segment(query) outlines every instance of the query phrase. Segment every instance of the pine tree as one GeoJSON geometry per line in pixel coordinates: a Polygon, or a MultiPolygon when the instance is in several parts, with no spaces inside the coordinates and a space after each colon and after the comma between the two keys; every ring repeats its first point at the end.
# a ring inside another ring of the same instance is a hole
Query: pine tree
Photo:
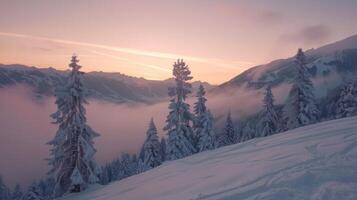
{"type": "Polygon", "coordinates": [[[12,191],[11,198],[13,200],[21,200],[23,196],[23,192],[19,184],[16,184],[16,185],[13,192],[12,191]]]}
{"type": "Polygon", "coordinates": [[[206,105],[205,106],[207,100],[205,97],[205,92],[204,88],[201,84],[198,91],[196,95],[197,99],[197,101],[194,105],[194,112],[195,116],[194,125],[194,131],[196,139],[196,149],[200,152],[216,148],[217,144],[216,139],[216,135],[214,131],[213,124],[213,117],[209,110],[207,110],[206,105]]]}
{"type": "Polygon", "coordinates": [[[226,124],[223,131],[220,136],[219,141],[220,145],[218,146],[224,146],[233,144],[237,142],[237,137],[234,125],[231,117],[231,113],[229,112],[227,116],[226,123],[226,124]]]}
{"type": "Polygon", "coordinates": [[[274,98],[271,89],[270,85],[268,85],[266,89],[265,98],[264,96],[263,104],[264,108],[263,113],[261,120],[259,124],[260,126],[259,130],[260,132],[260,136],[264,137],[267,136],[271,135],[277,132],[279,128],[279,120],[277,112],[274,105],[274,98]]]}
{"type": "Polygon", "coordinates": [[[41,194],[39,190],[38,184],[35,182],[33,183],[32,183],[29,187],[27,191],[24,195],[22,199],[23,200],[44,200],[44,199],[41,194]]]}
{"type": "Polygon", "coordinates": [[[138,164],[137,170],[137,174],[143,173],[144,172],[150,169],[144,162],[142,159],[139,159],[138,164]]]}
{"type": "Polygon", "coordinates": [[[252,128],[250,123],[248,121],[242,130],[242,136],[240,140],[240,142],[242,142],[255,138],[256,136],[254,128],[252,128]]]}
{"type": "Polygon", "coordinates": [[[303,52],[300,48],[296,56],[297,69],[297,73],[295,78],[287,100],[284,109],[284,116],[286,123],[286,128],[291,129],[310,124],[315,123],[319,120],[320,111],[318,109],[315,98],[314,93],[314,88],[309,76],[306,66],[306,59],[303,52]]]}
{"type": "Polygon", "coordinates": [[[157,130],[153,119],[151,119],[146,135],[146,139],[143,146],[143,160],[144,164],[150,168],[153,168],[159,166],[162,162],[161,147],[158,136],[157,135],[157,130]]]}
{"type": "Polygon", "coordinates": [[[166,141],[165,137],[162,137],[160,143],[161,150],[162,162],[166,161],[166,141]]]}
{"type": "Polygon", "coordinates": [[[10,200],[10,191],[8,187],[7,187],[3,181],[1,174],[0,177],[0,199],[3,200],[10,200]]]}
{"type": "Polygon", "coordinates": [[[349,82],[343,87],[339,95],[339,97],[336,103],[336,118],[340,118],[352,116],[357,115],[357,88],[353,82],[349,82]]]}
{"type": "Polygon", "coordinates": [[[183,60],[179,60],[173,64],[173,74],[175,78],[176,86],[169,89],[169,95],[171,98],[169,108],[170,111],[166,121],[167,124],[164,129],[168,135],[166,153],[166,158],[169,160],[173,160],[182,158],[191,155],[196,152],[194,145],[194,141],[193,132],[190,123],[192,119],[192,114],[190,113],[189,106],[185,101],[188,94],[191,93],[191,85],[187,81],[192,79],[190,70],[183,60]]]}
{"type": "Polygon", "coordinates": [[[88,184],[94,183],[98,181],[97,175],[98,173],[98,168],[93,158],[96,151],[93,146],[93,138],[99,135],[95,132],[86,124],[85,109],[83,104],[87,104],[84,94],[85,89],[82,82],[82,78],[83,72],[78,70],[82,67],[76,63],[78,63],[77,57],[73,56],[69,67],[72,68],[66,84],[63,88],[56,90],[56,102],[58,111],[51,115],[54,120],[54,124],[58,124],[59,128],[54,139],[48,143],[54,147],[51,150],[51,157],[48,164],[52,165],[52,169],[49,173],[54,175],[56,181],[55,192],[55,196],[58,197],[68,192],[79,192],[86,188],[88,184]]]}

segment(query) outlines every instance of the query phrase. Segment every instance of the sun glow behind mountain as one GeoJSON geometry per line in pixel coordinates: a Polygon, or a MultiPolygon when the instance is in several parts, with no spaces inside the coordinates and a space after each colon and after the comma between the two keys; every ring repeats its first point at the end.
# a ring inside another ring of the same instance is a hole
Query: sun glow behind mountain
{"type": "Polygon", "coordinates": [[[346,18],[356,18],[355,9],[357,3],[347,0],[343,3],[328,1],[300,2],[273,0],[257,3],[253,1],[207,1],[203,0],[189,1],[152,1],[123,0],[93,1],[89,0],[48,2],[43,0],[29,1],[0,1],[0,63],[9,64],[17,63],[42,67],[54,67],[58,69],[67,69],[68,58],[74,53],[78,54],[85,71],[113,71],[144,78],[161,80],[171,77],[171,68],[174,61],[180,58],[184,59],[189,65],[195,80],[202,80],[216,84],[224,82],[252,66],[278,58],[283,58],[293,55],[298,47],[311,48],[352,35],[357,32],[357,27],[345,22],[346,18]]]}

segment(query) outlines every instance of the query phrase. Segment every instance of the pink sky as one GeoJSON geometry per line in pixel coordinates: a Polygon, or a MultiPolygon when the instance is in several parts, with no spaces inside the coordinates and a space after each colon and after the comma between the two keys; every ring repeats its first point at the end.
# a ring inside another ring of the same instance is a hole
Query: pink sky
{"type": "Polygon", "coordinates": [[[122,0],[79,0],[75,1],[65,0],[57,1],[35,0],[31,1],[13,0],[0,0],[0,63],[10,64],[15,63],[45,67],[51,66],[60,69],[66,69],[70,57],[73,52],[77,52],[85,71],[117,71],[128,75],[153,79],[165,79],[171,76],[171,66],[176,58],[182,58],[187,61],[196,80],[202,80],[217,84],[224,82],[250,67],[276,59],[292,56],[298,47],[312,48],[350,36],[357,33],[357,22],[347,19],[357,19],[357,1],[347,0],[306,0],[298,1],[272,0],[260,1],[218,0],[156,0],[152,1],[122,0]]]}

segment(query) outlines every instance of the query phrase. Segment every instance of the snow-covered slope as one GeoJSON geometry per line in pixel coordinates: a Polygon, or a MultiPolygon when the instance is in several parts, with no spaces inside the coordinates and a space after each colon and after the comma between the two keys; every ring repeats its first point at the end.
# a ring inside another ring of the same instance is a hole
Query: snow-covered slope
{"type": "MultiPolygon", "coordinates": [[[[321,47],[316,49],[311,49],[306,52],[309,64],[308,67],[315,85],[316,89],[330,90],[336,88],[344,80],[352,78],[357,76],[357,35],[321,47]]],[[[215,89],[216,93],[234,90],[240,87],[246,87],[252,90],[261,88],[268,84],[272,83],[275,86],[281,86],[285,84],[289,84],[293,78],[295,73],[295,67],[294,59],[292,56],[291,58],[276,60],[269,63],[253,67],[224,83],[215,89]]]]}
{"type": "Polygon", "coordinates": [[[100,186],[94,187],[80,194],[72,194],[62,199],[67,200],[185,200],[202,199],[207,200],[232,199],[314,199],[318,200],[327,199],[357,199],[357,117],[319,123],[315,125],[308,126],[268,137],[256,139],[243,143],[229,146],[212,151],[204,152],[184,159],[168,162],[157,168],[106,186],[100,186]]]}

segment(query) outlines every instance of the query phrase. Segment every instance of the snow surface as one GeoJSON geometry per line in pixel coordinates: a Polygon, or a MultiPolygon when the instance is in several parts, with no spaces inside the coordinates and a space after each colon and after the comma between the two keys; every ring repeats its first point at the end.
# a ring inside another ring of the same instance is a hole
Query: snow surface
{"type": "Polygon", "coordinates": [[[320,123],[300,128],[283,133],[264,138],[260,138],[210,151],[203,152],[183,159],[164,163],[162,166],[111,184],[107,186],[95,186],[80,194],[71,194],[62,200],[170,200],[195,200],[202,199],[206,200],[255,199],[357,199],[357,117],[354,117],[320,123]]]}

